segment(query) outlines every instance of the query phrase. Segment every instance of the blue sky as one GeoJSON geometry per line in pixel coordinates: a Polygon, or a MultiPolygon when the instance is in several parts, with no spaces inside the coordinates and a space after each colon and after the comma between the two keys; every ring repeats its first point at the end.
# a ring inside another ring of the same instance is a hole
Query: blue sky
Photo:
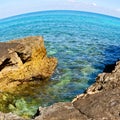
{"type": "Polygon", "coordinates": [[[120,0],[0,0],[0,18],[3,18],[16,15],[25,13],[38,11],[51,10],[75,10],[86,11],[100,13],[115,16],[120,17],[120,0]]]}

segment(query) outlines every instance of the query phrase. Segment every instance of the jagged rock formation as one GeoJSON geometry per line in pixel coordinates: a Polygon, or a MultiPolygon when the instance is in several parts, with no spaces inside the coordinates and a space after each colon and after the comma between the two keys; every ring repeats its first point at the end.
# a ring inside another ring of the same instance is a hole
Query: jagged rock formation
{"type": "Polygon", "coordinates": [[[83,94],[79,95],[70,103],[71,102],[65,103],[57,103],[52,105],[52,106],[45,108],[39,108],[39,116],[36,117],[35,120],[76,120],[120,120],[120,61],[118,62],[117,62],[115,67],[112,68],[116,68],[110,73],[105,73],[99,74],[97,78],[96,79],[96,83],[89,87],[83,94]]]}
{"type": "Polygon", "coordinates": [[[15,40],[7,42],[1,42],[0,45],[0,91],[9,91],[15,90],[15,87],[20,85],[18,84],[22,84],[25,82],[31,81],[37,79],[42,80],[47,79],[52,75],[57,64],[57,59],[55,58],[48,58],[46,54],[46,50],[44,46],[44,42],[42,37],[37,36],[35,37],[29,37],[17,40],[15,40]]]}

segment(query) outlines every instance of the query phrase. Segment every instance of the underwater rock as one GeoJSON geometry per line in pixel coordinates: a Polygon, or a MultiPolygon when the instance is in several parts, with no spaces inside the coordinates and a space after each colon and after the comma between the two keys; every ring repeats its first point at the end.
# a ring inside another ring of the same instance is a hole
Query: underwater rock
{"type": "Polygon", "coordinates": [[[43,38],[39,36],[34,36],[32,37],[27,37],[22,39],[14,40],[7,42],[1,42],[0,45],[0,91],[9,91],[15,90],[15,88],[21,84],[26,83],[30,81],[37,80],[42,80],[50,78],[51,74],[52,75],[57,64],[57,59],[55,58],[51,58],[47,57],[46,47],[45,49],[43,38]]]}
{"type": "Polygon", "coordinates": [[[114,68],[111,73],[105,73],[99,74],[97,78],[96,79],[96,83],[95,83],[86,90],[84,94],[79,95],[75,98],[73,100],[71,103],[57,103],[45,108],[39,108],[39,111],[35,119],[36,120],[49,120],[47,119],[54,120],[119,120],[120,118],[120,61],[118,62],[117,62],[114,68]]]}

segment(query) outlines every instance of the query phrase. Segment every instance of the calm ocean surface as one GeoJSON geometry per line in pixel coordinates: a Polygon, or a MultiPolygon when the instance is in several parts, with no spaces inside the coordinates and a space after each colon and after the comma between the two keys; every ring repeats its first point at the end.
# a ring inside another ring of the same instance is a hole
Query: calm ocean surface
{"type": "MultiPolygon", "coordinates": [[[[22,38],[22,37],[39,35],[44,37],[45,45],[47,49],[48,56],[55,56],[58,60],[58,65],[55,72],[50,81],[45,82],[41,82],[38,86],[27,89],[31,89],[31,93],[25,91],[16,101],[20,102],[19,100],[23,101],[26,106],[26,111],[18,110],[20,115],[26,113],[31,110],[35,111],[39,106],[46,106],[52,104],[56,102],[65,101],[69,101],[75,97],[76,95],[81,93],[94,82],[96,77],[98,73],[101,73],[104,68],[106,64],[110,64],[113,63],[120,58],[120,19],[108,16],[97,14],[84,12],[72,11],[47,11],[43,12],[39,12],[20,15],[0,20],[0,41],[7,41],[13,39],[22,38]]],[[[30,115],[33,113],[31,111],[30,115]]]]}

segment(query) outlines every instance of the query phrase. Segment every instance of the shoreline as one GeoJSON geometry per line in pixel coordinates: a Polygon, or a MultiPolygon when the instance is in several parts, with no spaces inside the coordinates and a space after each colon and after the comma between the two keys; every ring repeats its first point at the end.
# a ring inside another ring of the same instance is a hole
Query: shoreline
{"type": "MultiPolygon", "coordinates": [[[[76,96],[71,102],[59,102],[47,107],[42,107],[40,106],[38,110],[34,114],[33,119],[30,120],[118,120],[120,117],[120,101],[119,103],[120,97],[120,61],[117,61],[117,62],[106,66],[103,71],[103,73],[98,74],[95,83],[91,85],[88,89],[81,94],[76,96]]],[[[33,80],[31,79],[37,78],[40,80],[44,80],[52,75],[57,64],[57,59],[55,58],[51,58],[47,57],[46,48],[45,49],[43,38],[38,36],[33,36],[35,37],[29,37],[18,40],[15,40],[7,42],[1,43],[0,46],[1,51],[3,50],[4,52],[0,54],[1,58],[0,71],[1,89],[2,93],[4,91],[8,92],[12,91],[14,93],[20,86],[19,81],[23,86],[26,85],[29,87],[29,82],[33,80]],[[26,82],[26,84],[22,83],[26,82]]],[[[14,120],[12,119],[19,120],[28,120],[26,119],[18,116],[12,113],[4,113],[0,112],[0,120],[14,120]]],[[[16,108],[16,104],[15,102],[13,106],[10,102],[12,108],[15,110],[16,108]]],[[[21,108],[24,108],[24,105],[22,103],[21,108]]],[[[8,98],[2,98],[4,99],[2,100],[6,99],[8,98]]],[[[25,88],[22,90],[25,90],[26,86],[25,88]]]]}
{"type": "MultiPolygon", "coordinates": [[[[109,120],[118,120],[120,117],[120,112],[119,114],[120,108],[120,101],[119,103],[120,95],[120,61],[117,61],[115,65],[113,70],[111,72],[107,73],[104,72],[100,74],[99,73],[97,79],[96,77],[96,82],[87,89],[84,93],[79,95],[75,98],[74,98],[72,102],[62,102],[56,103],[50,106],[42,108],[40,106],[34,117],[34,120],[69,120],[104,120],[102,119],[109,120]]],[[[11,113],[6,113],[8,114],[2,113],[0,113],[0,117],[3,116],[8,120],[12,119],[15,117],[16,120],[27,120],[11,113]]]]}
{"type": "MultiPolygon", "coordinates": [[[[75,98],[74,98],[72,102],[62,102],[56,103],[48,107],[44,108],[40,107],[36,118],[35,116],[35,120],[49,120],[47,119],[54,120],[96,120],[118,120],[120,117],[120,101],[119,103],[120,95],[120,61],[116,62],[115,66],[112,65],[114,69],[110,72],[109,73],[105,72],[98,74],[98,77],[96,78],[96,82],[87,89],[84,93],[79,95],[75,98]]],[[[108,70],[111,69],[111,65],[108,65],[106,66],[108,70]]]]}

